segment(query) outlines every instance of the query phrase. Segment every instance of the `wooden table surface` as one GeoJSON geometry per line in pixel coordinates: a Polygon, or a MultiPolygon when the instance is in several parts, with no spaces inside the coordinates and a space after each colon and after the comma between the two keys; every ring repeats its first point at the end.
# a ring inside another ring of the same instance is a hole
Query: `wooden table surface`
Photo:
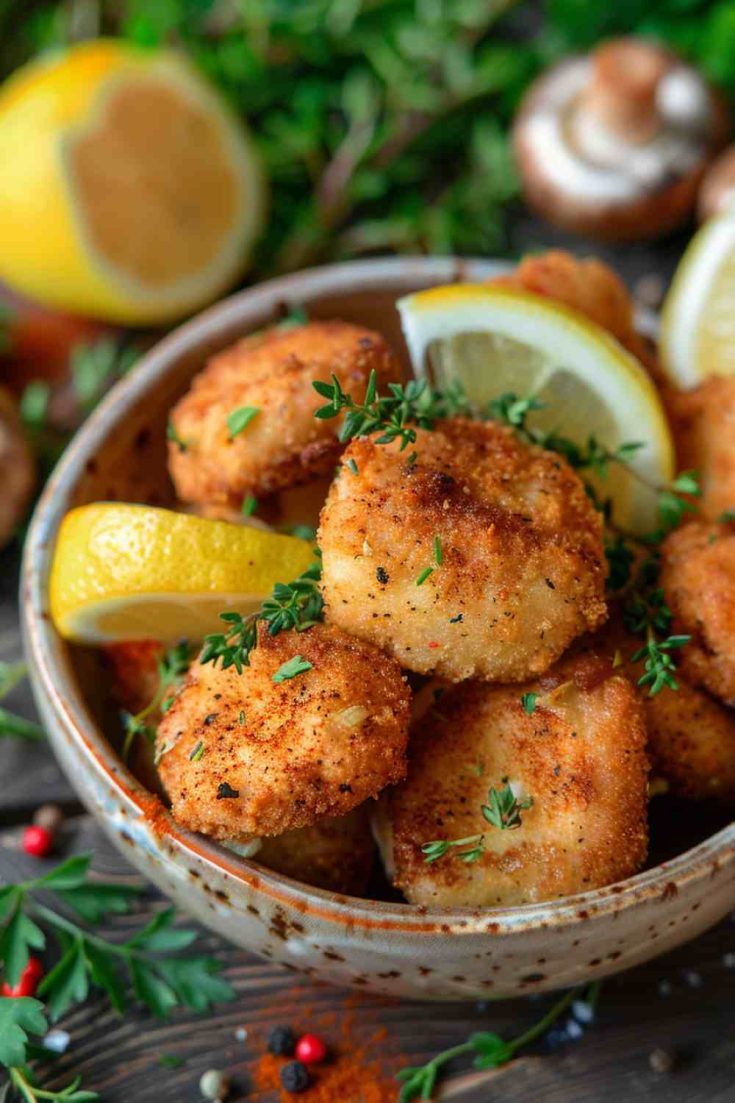
{"type": "MultiPolygon", "coordinates": [[[[109,1103],[165,1103],[199,1099],[198,1078],[207,1067],[227,1068],[235,1078],[235,1098],[274,1103],[280,1094],[264,1084],[258,1066],[268,1028],[284,1022],[305,1030],[316,1026],[326,1037],[359,1054],[366,1086],[389,1082],[398,1066],[423,1062],[439,1050],[464,1040],[472,1029],[493,1030],[510,1037],[534,1022],[549,999],[441,1005],[387,1001],[298,980],[272,963],[263,962],[203,932],[202,943],[222,960],[238,998],[203,1017],[180,1013],[164,1024],[135,1011],[118,1019],[103,1000],[95,998],[66,1016],[60,1025],[71,1034],[71,1043],[47,1083],[57,1086],[78,1074],[109,1103]],[[185,1059],[176,1070],[160,1065],[162,1053],[185,1059]]],[[[515,1102],[543,1099],[550,1103],[580,1101],[642,1103],[665,1096],[669,1103],[724,1103],[735,1098],[735,913],[732,918],[674,953],[604,983],[595,1024],[578,1040],[550,1053],[539,1050],[500,1069],[482,1073],[452,1067],[437,1098],[458,1103],[515,1102]],[[675,1054],[675,1070],[664,1075],[650,1069],[649,1054],[658,1047],[675,1054]]],[[[19,832],[37,806],[49,800],[61,803],[67,815],[61,853],[93,852],[95,869],[109,877],[138,879],[83,811],[47,746],[0,739],[0,883],[38,872],[39,865],[18,851],[19,832]]],[[[18,556],[12,549],[0,558],[0,660],[13,660],[21,654],[16,603],[18,556]]],[[[604,251],[633,283],[652,274],[667,280],[681,243],[674,241],[664,246],[604,251]]],[[[528,219],[516,225],[518,248],[564,240],[528,219]]],[[[8,706],[26,715],[35,713],[25,684],[8,699],[8,706]]],[[[161,906],[161,897],[152,889],[142,909],[145,914],[161,906]]],[[[145,917],[138,915],[110,924],[117,932],[145,917]]],[[[351,1092],[338,1103],[361,1103],[362,1095],[351,1092]]]]}

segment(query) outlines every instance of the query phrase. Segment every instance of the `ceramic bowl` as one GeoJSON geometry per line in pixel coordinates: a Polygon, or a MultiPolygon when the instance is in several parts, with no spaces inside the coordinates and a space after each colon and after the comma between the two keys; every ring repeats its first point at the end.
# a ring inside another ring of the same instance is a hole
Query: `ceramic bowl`
{"type": "Polygon", "coordinates": [[[353,262],[300,273],[245,290],[189,322],[159,343],[128,378],[118,384],[76,436],[47,485],[34,516],[26,544],[22,605],[28,661],[37,703],[56,754],[81,799],[124,855],[172,900],[233,943],[296,970],[344,985],[361,987],[392,996],[449,999],[508,996],[580,983],[635,965],[698,934],[735,906],[735,826],[730,825],[670,860],[621,883],[554,902],[514,908],[444,910],[352,898],[321,891],[272,872],[178,826],[162,803],[133,777],[105,736],[95,653],[68,646],[55,632],[47,611],[49,567],[60,522],[69,507],[100,499],[168,504],[173,500],[165,463],[165,426],[168,410],[209,355],[251,331],[274,321],[291,304],[306,304],[312,317],[339,317],[380,329],[398,348],[403,349],[395,302],[400,295],[434,284],[483,278],[498,268],[486,262],[417,258],[353,262]]]}

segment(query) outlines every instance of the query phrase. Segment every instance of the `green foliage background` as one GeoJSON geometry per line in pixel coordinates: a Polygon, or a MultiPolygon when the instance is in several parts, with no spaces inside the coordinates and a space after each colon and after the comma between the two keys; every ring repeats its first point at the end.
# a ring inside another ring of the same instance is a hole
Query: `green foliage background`
{"type": "Polygon", "coordinates": [[[506,217],[519,189],[508,151],[508,127],[525,86],[542,67],[570,50],[586,49],[607,35],[634,32],[652,35],[670,43],[701,66],[732,100],[735,96],[735,0],[618,0],[614,6],[602,0],[549,0],[544,4],[506,0],[63,0],[0,0],[0,64],[4,73],[38,51],[100,34],[120,35],[145,47],[171,43],[184,49],[248,121],[263,152],[272,183],[271,218],[256,264],[259,274],[283,271],[315,262],[387,250],[501,254],[506,246],[506,217]]]}

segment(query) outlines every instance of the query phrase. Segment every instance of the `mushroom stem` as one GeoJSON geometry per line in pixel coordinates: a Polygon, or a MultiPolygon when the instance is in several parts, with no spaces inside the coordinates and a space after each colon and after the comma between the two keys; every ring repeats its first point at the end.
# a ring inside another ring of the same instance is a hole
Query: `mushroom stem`
{"type": "Polygon", "coordinates": [[[593,70],[592,78],[580,101],[579,107],[590,113],[608,131],[632,144],[645,144],[660,130],[661,122],[657,99],[660,82],[672,66],[674,59],[670,53],[650,42],[632,38],[620,38],[605,44],[597,49],[592,56],[593,70]]]}

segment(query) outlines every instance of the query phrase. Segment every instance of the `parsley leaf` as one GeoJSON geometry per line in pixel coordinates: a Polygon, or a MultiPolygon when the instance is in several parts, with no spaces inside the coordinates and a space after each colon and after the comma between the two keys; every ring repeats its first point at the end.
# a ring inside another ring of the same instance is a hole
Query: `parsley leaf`
{"type": "Polygon", "coordinates": [[[535,711],[538,698],[538,694],[532,692],[528,692],[521,695],[520,702],[524,710],[528,715],[532,715],[535,711]]]}
{"type": "Polygon", "coordinates": [[[313,664],[298,655],[284,662],[278,670],[274,674],[272,679],[274,683],[278,684],[291,679],[313,668],[313,664]]]}
{"type": "Polygon", "coordinates": [[[227,416],[227,424],[230,435],[230,439],[234,439],[243,431],[261,411],[256,407],[247,406],[236,409],[227,416]]]}
{"type": "Polygon", "coordinates": [[[28,1035],[46,1035],[47,1024],[42,1003],[36,999],[28,997],[6,997],[0,999],[0,1063],[8,1067],[25,1065],[27,1059],[28,1035]]]}

